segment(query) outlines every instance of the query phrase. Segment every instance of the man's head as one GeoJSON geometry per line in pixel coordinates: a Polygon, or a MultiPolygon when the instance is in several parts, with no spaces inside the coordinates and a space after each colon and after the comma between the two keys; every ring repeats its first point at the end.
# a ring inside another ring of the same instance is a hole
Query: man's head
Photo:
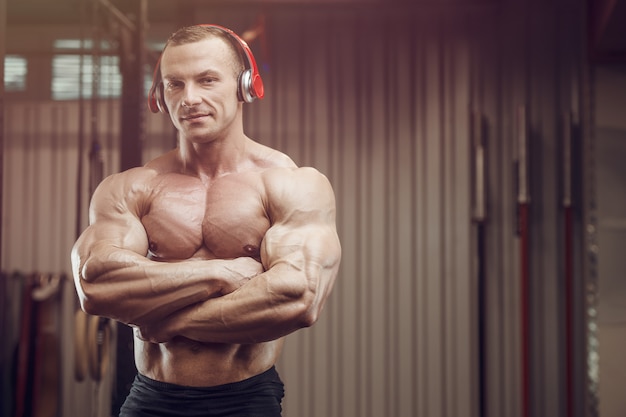
{"type": "MultiPolygon", "coordinates": [[[[228,63],[231,67],[238,84],[237,94],[240,101],[251,102],[258,98],[264,98],[264,87],[253,55],[247,44],[237,35],[229,29],[218,25],[211,25],[207,24],[184,27],[173,33],[167,41],[163,50],[161,58],[168,48],[201,42],[208,39],[216,39],[222,41],[229,51],[228,63]]],[[[149,106],[152,112],[169,112],[163,101],[161,62],[159,61],[155,70],[153,84],[149,94],[149,106]]]]}

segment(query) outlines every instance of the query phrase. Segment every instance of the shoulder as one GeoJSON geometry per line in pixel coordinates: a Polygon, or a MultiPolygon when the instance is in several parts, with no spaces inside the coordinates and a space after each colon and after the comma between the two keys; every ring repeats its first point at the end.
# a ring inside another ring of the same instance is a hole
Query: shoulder
{"type": "Polygon", "coordinates": [[[105,178],[101,183],[96,190],[96,193],[100,193],[104,192],[117,195],[131,193],[148,188],[151,181],[159,175],[158,171],[145,167],[135,167],[122,172],[113,174],[105,178]]]}
{"type": "Polygon", "coordinates": [[[249,139],[248,143],[251,160],[256,167],[263,170],[273,168],[296,168],[297,166],[289,156],[282,152],[249,139]]]}
{"type": "Polygon", "coordinates": [[[153,159],[145,164],[144,168],[151,170],[156,173],[162,174],[174,172],[180,172],[183,166],[178,148],[175,148],[153,159]]]}
{"type": "Polygon", "coordinates": [[[95,193],[105,193],[115,197],[127,199],[132,199],[140,197],[149,192],[153,189],[154,183],[160,177],[168,173],[177,171],[179,165],[175,152],[171,151],[150,161],[146,165],[129,169],[106,177],[98,187],[95,193]]]}
{"type": "Polygon", "coordinates": [[[311,167],[283,166],[277,166],[265,170],[264,175],[266,183],[269,187],[275,186],[280,188],[284,186],[304,186],[308,185],[312,186],[326,184],[330,186],[330,183],[327,177],[315,168],[311,167]]]}
{"type": "Polygon", "coordinates": [[[145,167],[136,167],[122,172],[113,174],[107,177],[98,185],[91,199],[90,210],[91,214],[102,213],[115,213],[132,212],[139,216],[145,209],[145,204],[152,189],[153,180],[160,174],[153,169],[145,167]]]}
{"type": "Polygon", "coordinates": [[[263,175],[267,198],[267,207],[271,215],[290,216],[299,213],[322,211],[334,216],[335,208],[335,196],[330,182],[326,176],[316,169],[311,167],[275,167],[265,171],[263,175]]]}

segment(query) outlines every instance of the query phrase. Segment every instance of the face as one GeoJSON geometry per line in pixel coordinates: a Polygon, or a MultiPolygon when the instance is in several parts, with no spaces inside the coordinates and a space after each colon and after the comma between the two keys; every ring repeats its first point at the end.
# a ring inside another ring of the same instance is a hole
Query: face
{"type": "Polygon", "coordinates": [[[160,64],[164,87],[164,99],[173,123],[184,139],[197,143],[208,142],[227,135],[235,125],[240,107],[237,97],[237,75],[233,63],[232,51],[223,39],[217,38],[209,38],[198,42],[167,47],[162,56],[160,64]]]}

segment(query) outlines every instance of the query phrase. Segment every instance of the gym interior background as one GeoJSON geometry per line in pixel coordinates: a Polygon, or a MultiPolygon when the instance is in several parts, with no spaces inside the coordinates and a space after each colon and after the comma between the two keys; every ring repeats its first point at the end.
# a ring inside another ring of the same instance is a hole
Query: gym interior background
{"type": "Polygon", "coordinates": [[[70,278],[69,249],[86,224],[90,192],[102,177],[141,164],[177,144],[167,116],[148,113],[145,99],[159,51],[170,33],[184,24],[218,23],[245,35],[255,55],[266,86],[266,99],[245,106],[245,120],[248,136],[290,154],[298,164],[315,166],[330,178],[338,198],[338,226],[345,254],[336,288],[318,325],[290,336],[278,367],[287,387],[284,416],[313,417],[529,417],[626,416],[626,398],[621,391],[626,381],[626,291],[624,247],[626,243],[626,5],[618,1],[553,0],[179,0],[0,0],[0,98],[1,176],[1,416],[113,416],[133,372],[127,329],[103,319],[77,315],[77,299],[70,278]]]}

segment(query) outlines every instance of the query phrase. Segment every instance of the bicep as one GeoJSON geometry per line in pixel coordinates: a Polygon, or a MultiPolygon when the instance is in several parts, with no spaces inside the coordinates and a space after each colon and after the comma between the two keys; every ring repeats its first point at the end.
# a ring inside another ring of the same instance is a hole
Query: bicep
{"type": "Polygon", "coordinates": [[[147,255],[148,249],[148,240],[144,228],[139,220],[128,215],[116,215],[101,218],[89,225],[76,242],[75,248],[81,255],[86,255],[104,248],[127,250],[143,256],[147,255]]]}
{"type": "Polygon", "coordinates": [[[292,285],[295,293],[299,290],[314,296],[317,303],[325,298],[331,290],[338,271],[341,255],[341,248],[335,225],[335,203],[333,191],[327,179],[316,171],[308,169],[298,169],[290,182],[285,183],[279,195],[274,195],[273,210],[269,212],[275,222],[265,235],[262,246],[261,257],[266,270],[287,288],[292,285]]]}
{"type": "Polygon", "coordinates": [[[91,255],[101,255],[108,250],[120,249],[130,251],[143,256],[147,255],[148,247],[148,238],[136,211],[136,202],[129,199],[125,192],[125,182],[122,177],[109,177],[102,182],[96,190],[91,200],[89,213],[90,223],[76,242],[73,249],[73,255],[75,262],[84,263],[91,255]]]}
{"type": "Polygon", "coordinates": [[[265,270],[281,267],[297,271],[306,272],[311,268],[315,269],[319,268],[328,269],[334,268],[339,262],[341,251],[339,240],[334,226],[327,224],[312,223],[305,225],[292,226],[287,224],[276,225],[269,229],[263,241],[261,255],[265,270]]]}

